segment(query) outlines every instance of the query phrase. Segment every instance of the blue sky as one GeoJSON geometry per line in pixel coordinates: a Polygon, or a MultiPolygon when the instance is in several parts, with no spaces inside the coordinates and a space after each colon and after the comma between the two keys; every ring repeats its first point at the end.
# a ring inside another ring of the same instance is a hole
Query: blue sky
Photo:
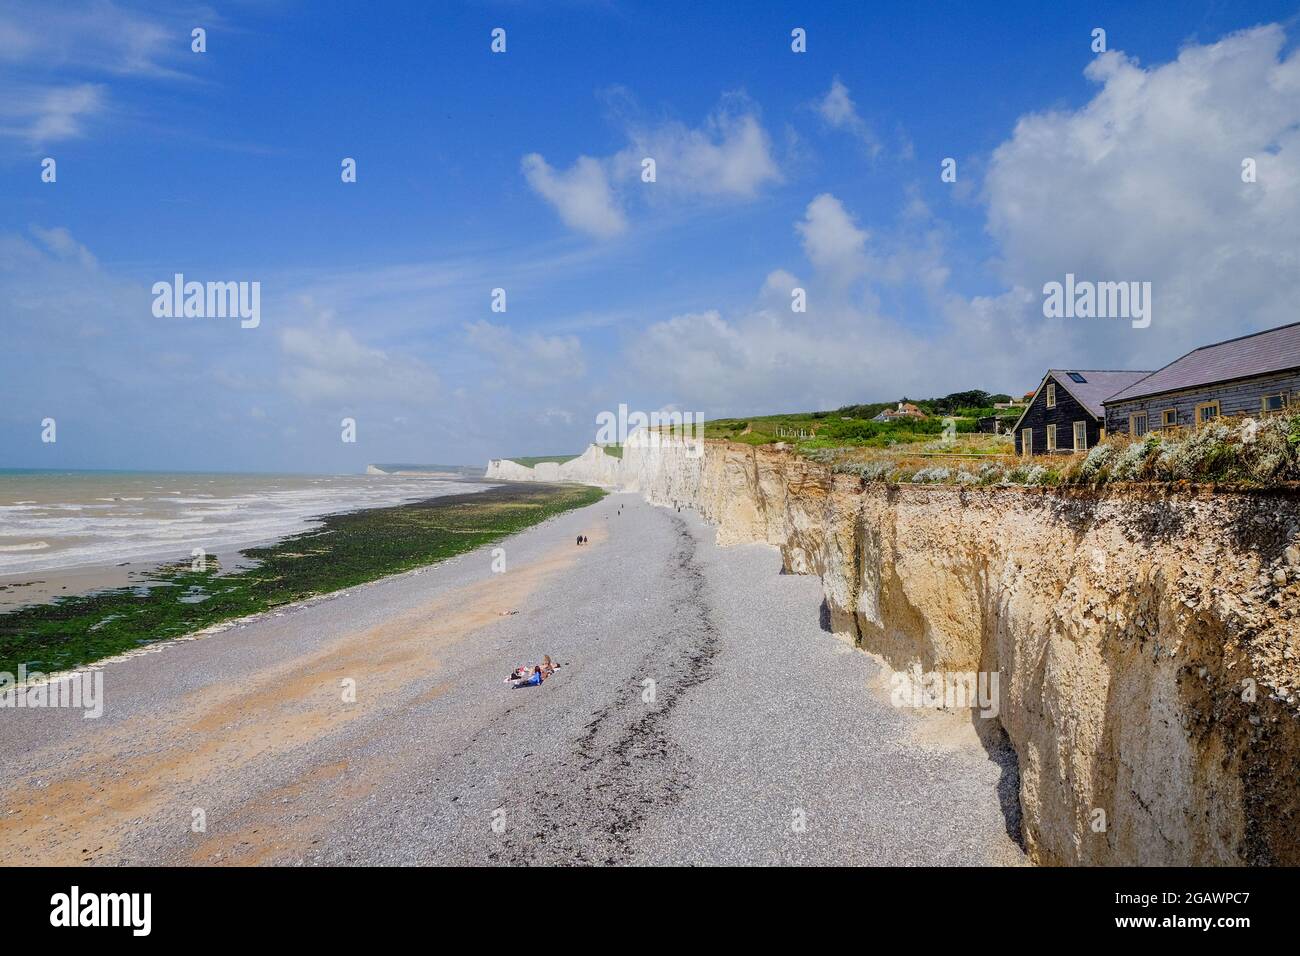
{"type": "Polygon", "coordinates": [[[48,4],[0,3],[0,293],[0,466],[355,471],[370,461],[480,462],[493,455],[576,451],[593,438],[600,410],[677,408],[715,416],[814,408],[979,387],[1013,393],[1034,387],[1044,366],[1155,368],[1195,345],[1295,319],[1300,241],[1300,80],[1294,3],[952,4],[445,3],[156,5],[112,2],[48,4]],[[1150,330],[1111,320],[1044,319],[1040,286],[1063,275],[1153,282],[1157,312],[1150,330]],[[155,319],[149,287],[178,271],[191,279],[260,281],[263,322],[254,330],[223,319],[155,319]],[[807,289],[808,313],[790,313],[789,290],[807,289]],[[1257,158],[1259,182],[1241,183],[1240,159],[1257,158]],[[357,159],[358,182],[340,183],[341,158],[357,159]],[[339,441],[343,416],[357,419],[357,443],[339,441]],[[957,183],[939,181],[942,158],[957,159],[957,183]],[[42,158],[57,159],[57,183],[40,182],[42,158]],[[657,160],[657,182],[640,182],[640,159],[657,160]],[[807,30],[808,53],[790,51],[792,28],[807,30]],[[207,29],[207,53],[189,50],[194,26],[207,29]],[[489,52],[492,28],[506,29],[506,53],[489,52]],[[58,421],[58,442],[40,442],[43,418],[58,421]],[[1108,53],[1090,50],[1092,28],[1106,29],[1108,53]],[[488,308],[495,287],[507,289],[508,312],[488,308]]]}

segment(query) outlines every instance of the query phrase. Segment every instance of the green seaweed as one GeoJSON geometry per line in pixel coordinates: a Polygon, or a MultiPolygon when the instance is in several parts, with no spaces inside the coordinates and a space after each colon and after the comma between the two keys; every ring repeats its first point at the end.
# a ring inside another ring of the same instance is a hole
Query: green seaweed
{"type": "Polygon", "coordinates": [[[394,506],[324,516],[320,526],[269,545],[240,552],[253,563],[222,574],[218,555],[208,555],[206,571],[194,571],[188,562],[158,568],[150,574],[148,583],[58,599],[51,603],[26,606],[0,615],[0,671],[16,672],[19,664],[47,673],[75,667],[140,646],[190,633],[208,626],[440,561],[501,539],[564,512],[597,502],[606,493],[597,488],[568,485],[514,485],[394,506]]]}

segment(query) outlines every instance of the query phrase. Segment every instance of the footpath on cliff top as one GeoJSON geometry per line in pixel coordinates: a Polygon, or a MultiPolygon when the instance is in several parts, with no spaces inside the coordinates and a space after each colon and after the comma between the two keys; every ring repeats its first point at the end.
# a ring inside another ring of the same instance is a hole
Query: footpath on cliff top
{"type": "Polygon", "coordinates": [[[12,863],[565,863],[1024,864],[1019,846],[1014,755],[995,741],[980,742],[969,718],[893,707],[881,668],[820,627],[818,579],[780,574],[780,555],[767,545],[716,548],[713,531],[695,516],[617,494],[505,541],[506,573],[494,573],[492,548],[261,618],[233,629],[104,666],[105,717],[85,721],[77,711],[16,711],[7,716],[0,757],[8,771],[0,799],[0,832],[12,863]],[[543,687],[511,690],[501,681],[512,667],[545,654],[564,665],[543,687]]]}

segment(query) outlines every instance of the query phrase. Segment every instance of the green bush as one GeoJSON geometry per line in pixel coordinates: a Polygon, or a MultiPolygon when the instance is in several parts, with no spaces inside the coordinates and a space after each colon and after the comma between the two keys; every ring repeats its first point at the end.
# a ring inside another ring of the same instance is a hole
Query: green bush
{"type": "Polygon", "coordinates": [[[1261,419],[1246,418],[1216,421],[1190,433],[1151,433],[1127,444],[1119,436],[1095,447],[1082,462],[1069,467],[1064,479],[1069,483],[1099,485],[1114,481],[1194,481],[1261,485],[1300,478],[1300,416],[1280,416],[1261,419]]]}

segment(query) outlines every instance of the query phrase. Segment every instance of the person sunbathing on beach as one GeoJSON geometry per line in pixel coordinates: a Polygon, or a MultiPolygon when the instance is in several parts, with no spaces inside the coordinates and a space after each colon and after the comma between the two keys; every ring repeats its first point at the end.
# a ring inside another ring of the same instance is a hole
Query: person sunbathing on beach
{"type": "Polygon", "coordinates": [[[508,684],[513,688],[528,686],[539,685],[544,678],[540,666],[521,666],[512,671],[509,677],[504,680],[508,684]]]}
{"type": "Polygon", "coordinates": [[[553,675],[557,667],[548,655],[544,655],[542,663],[537,665],[519,667],[512,671],[509,677],[504,681],[514,688],[539,685],[547,678],[553,675]]]}
{"type": "Polygon", "coordinates": [[[517,668],[506,681],[513,689],[528,686],[539,686],[548,675],[541,664],[517,668]]]}
{"type": "Polygon", "coordinates": [[[526,675],[510,682],[512,687],[515,689],[528,686],[539,686],[545,678],[543,671],[538,665],[529,669],[526,675]]]}

